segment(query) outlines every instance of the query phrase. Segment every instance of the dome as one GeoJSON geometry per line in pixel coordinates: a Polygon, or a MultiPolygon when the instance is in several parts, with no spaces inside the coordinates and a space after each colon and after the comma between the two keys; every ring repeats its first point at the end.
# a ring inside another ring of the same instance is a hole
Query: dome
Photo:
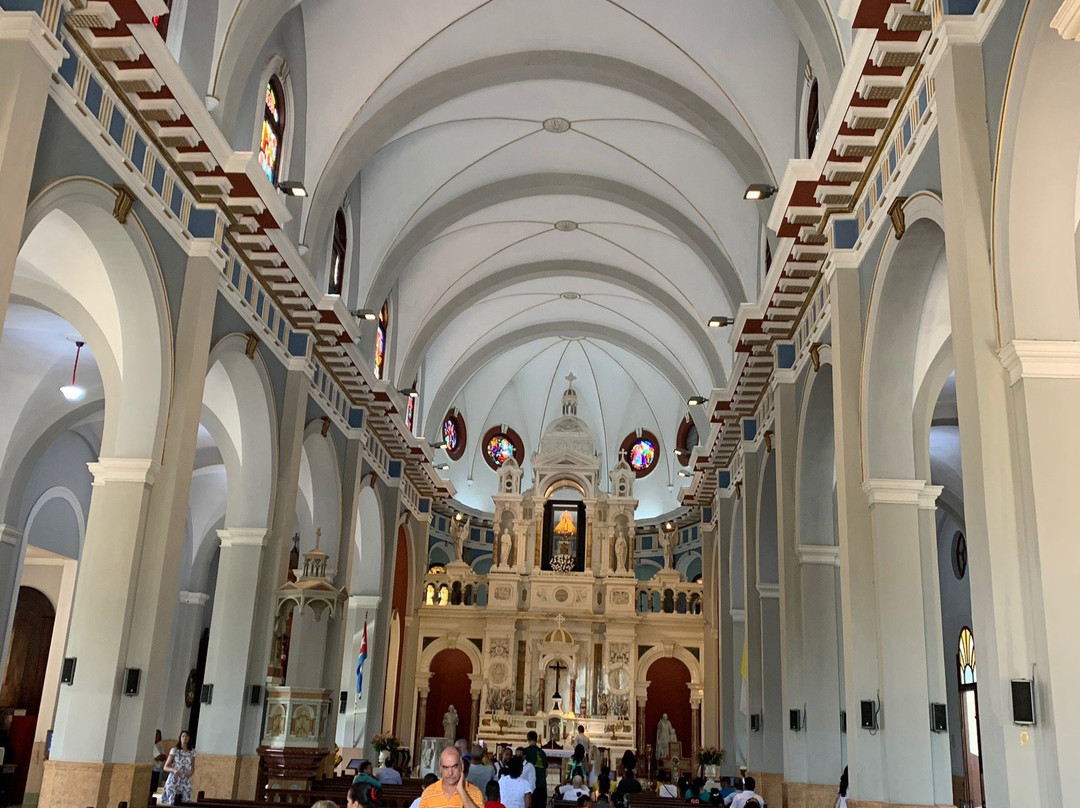
{"type": "Polygon", "coordinates": [[[543,640],[547,643],[554,643],[573,644],[573,638],[571,634],[560,626],[547,634],[543,640]]]}

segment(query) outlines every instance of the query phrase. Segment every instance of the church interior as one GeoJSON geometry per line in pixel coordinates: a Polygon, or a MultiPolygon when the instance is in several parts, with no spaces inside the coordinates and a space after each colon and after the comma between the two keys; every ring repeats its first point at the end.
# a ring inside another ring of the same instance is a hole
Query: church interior
{"type": "Polygon", "coordinates": [[[364,759],[401,774],[383,804],[407,808],[448,742],[498,752],[538,735],[550,800],[583,733],[592,767],[631,768],[651,800],[661,777],[751,777],[769,808],[1080,806],[1080,645],[1075,640],[1080,374],[1080,0],[0,0],[0,805],[114,808],[185,800],[222,807],[338,801],[364,759]]]}

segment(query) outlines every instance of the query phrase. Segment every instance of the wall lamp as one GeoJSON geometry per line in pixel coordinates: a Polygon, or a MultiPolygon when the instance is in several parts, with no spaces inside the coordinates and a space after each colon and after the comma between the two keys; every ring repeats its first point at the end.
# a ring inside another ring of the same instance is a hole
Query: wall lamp
{"type": "Polygon", "coordinates": [[[690,451],[686,449],[681,448],[677,448],[673,450],[675,455],[678,457],[686,457],[690,455],[690,451]]]}
{"type": "Polygon", "coordinates": [[[284,194],[288,196],[299,197],[308,197],[308,191],[302,182],[296,181],[286,181],[277,182],[278,189],[284,194]]]}
{"type": "Polygon", "coordinates": [[[769,184],[750,184],[744,193],[744,200],[755,201],[771,198],[777,191],[777,187],[769,184]]]}
{"type": "Polygon", "coordinates": [[[680,469],[677,473],[679,477],[686,478],[690,478],[694,476],[693,473],[688,471],[684,469],[680,469]]]}
{"type": "Polygon", "coordinates": [[[410,387],[408,388],[399,390],[400,393],[410,398],[418,398],[418,390],[414,387],[410,387]]]}
{"type": "Polygon", "coordinates": [[[708,328],[720,328],[729,326],[734,323],[734,318],[726,316],[713,316],[708,321],[708,328]]]}
{"type": "Polygon", "coordinates": [[[377,319],[378,313],[372,309],[360,309],[353,311],[353,316],[359,319],[373,321],[377,319]]]}
{"type": "Polygon", "coordinates": [[[699,395],[690,396],[687,400],[687,406],[696,406],[704,404],[708,399],[705,397],[699,395]]]}
{"type": "MultiPolygon", "coordinates": [[[[451,466],[447,463],[434,464],[433,467],[434,469],[442,471],[449,470],[451,466]]],[[[456,520],[459,521],[461,520],[456,520]]]]}

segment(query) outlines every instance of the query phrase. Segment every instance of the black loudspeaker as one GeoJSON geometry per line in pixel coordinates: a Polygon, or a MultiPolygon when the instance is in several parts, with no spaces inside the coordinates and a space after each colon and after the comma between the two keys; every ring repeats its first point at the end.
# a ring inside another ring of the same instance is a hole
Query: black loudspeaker
{"type": "Polygon", "coordinates": [[[755,732],[761,731],[762,722],[762,718],[760,714],[750,714],[750,731],[755,732]]]}
{"type": "Polygon", "coordinates": [[[77,658],[72,657],[70,658],[64,658],[62,668],[60,683],[71,685],[74,681],[75,673],[77,662],[77,658]]]}
{"type": "Polygon", "coordinates": [[[803,730],[803,722],[802,711],[798,709],[791,709],[789,712],[789,726],[792,731],[799,732],[803,730]]]}
{"type": "Polygon", "coordinates": [[[340,691],[339,708],[339,714],[345,714],[347,707],[348,691],[340,691]]]}
{"type": "Polygon", "coordinates": [[[930,708],[930,721],[931,731],[940,733],[946,732],[948,728],[947,723],[947,709],[945,704],[939,703],[931,703],[930,708]]]}
{"type": "Polygon", "coordinates": [[[840,729],[842,734],[847,734],[847,717],[846,710],[840,710],[840,729]]]}
{"type": "Polygon", "coordinates": [[[138,694],[141,675],[141,669],[135,668],[126,668],[124,679],[123,694],[127,696],[134,696],[138,694]]]}
{"type": "Polygon", "coordinates": [[[255,685],[251,685],[250,690],[249,703],[255,706],[260,705],[262,701],[262,687],[256,684],[255,685]]]}
{"type": "Polygon", "coordinates": [[[860,703],[860,724],[861,728],[871,730],[877,730],[876,702],[873,700],[862,700],[860,703]]]}
{"type": "Polygon", "coordinates": [[[204,704],[211,704],[213,695],[213,684],[203,684],[201,689],[200,702],[204,704]]]}
{"type": "Polygon", "coordinates": [[[1027,679],[1012,679],[1011,684],[1013,723],[1023,725],[1035,725],[1036,719],[1034,693],[1034,681],[1027,679]]]}

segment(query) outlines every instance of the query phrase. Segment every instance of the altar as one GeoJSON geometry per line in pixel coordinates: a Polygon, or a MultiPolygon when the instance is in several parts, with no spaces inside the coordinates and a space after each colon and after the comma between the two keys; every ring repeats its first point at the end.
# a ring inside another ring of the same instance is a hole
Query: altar
{"type": "MultiPolygon", "coordinates": [[[[699,746],[705,623],[701,610],[702,584],[683,580],[666,553],[665,567],[647,582],[635,578],[635,471],[621,454],[603,480],[601,459],[588,426],[577,415],[577,397],[572,378],[563,396],[562,414],[547,425],[532,461],[533,485],[523,490],[523,471],[512,456],[501,464],[494,501],[492,565],[485,575],[477,574],[463,559],[464,538],[474,530],[469,517],[454,517],[450,529],[457,558],[425,576],[425,604],[420,610],[415,739],[438,732],[445,701],[452,699],[459,710],[468,699],[469,719],[456,734],[491,748],[525,745],[528,732],[536,732],[552,764],[571,756],[579,725],[589,738],[595,764],[606,755],[613,765],[627,749],[641,756],[654,745],[655,719],[646,719],[647,699],[666,699],[675,720],[682,721],[682,748],[688,755],[699,746]],[[657,663],[674,664],[686,673],[676,687],[657,682],[650,697],[650,672],[657,663]],[[470,670],[462,680],[458,671],[467,664],[470,670]],[[453,658],[453,670],[441,667],[453,658]]],[[[666,527],[660,539],[673,548],[677,538],[674,526],[666,527]]],[[[565,767],[550,765],[549,776],[556,783],[565,767]]]]}

